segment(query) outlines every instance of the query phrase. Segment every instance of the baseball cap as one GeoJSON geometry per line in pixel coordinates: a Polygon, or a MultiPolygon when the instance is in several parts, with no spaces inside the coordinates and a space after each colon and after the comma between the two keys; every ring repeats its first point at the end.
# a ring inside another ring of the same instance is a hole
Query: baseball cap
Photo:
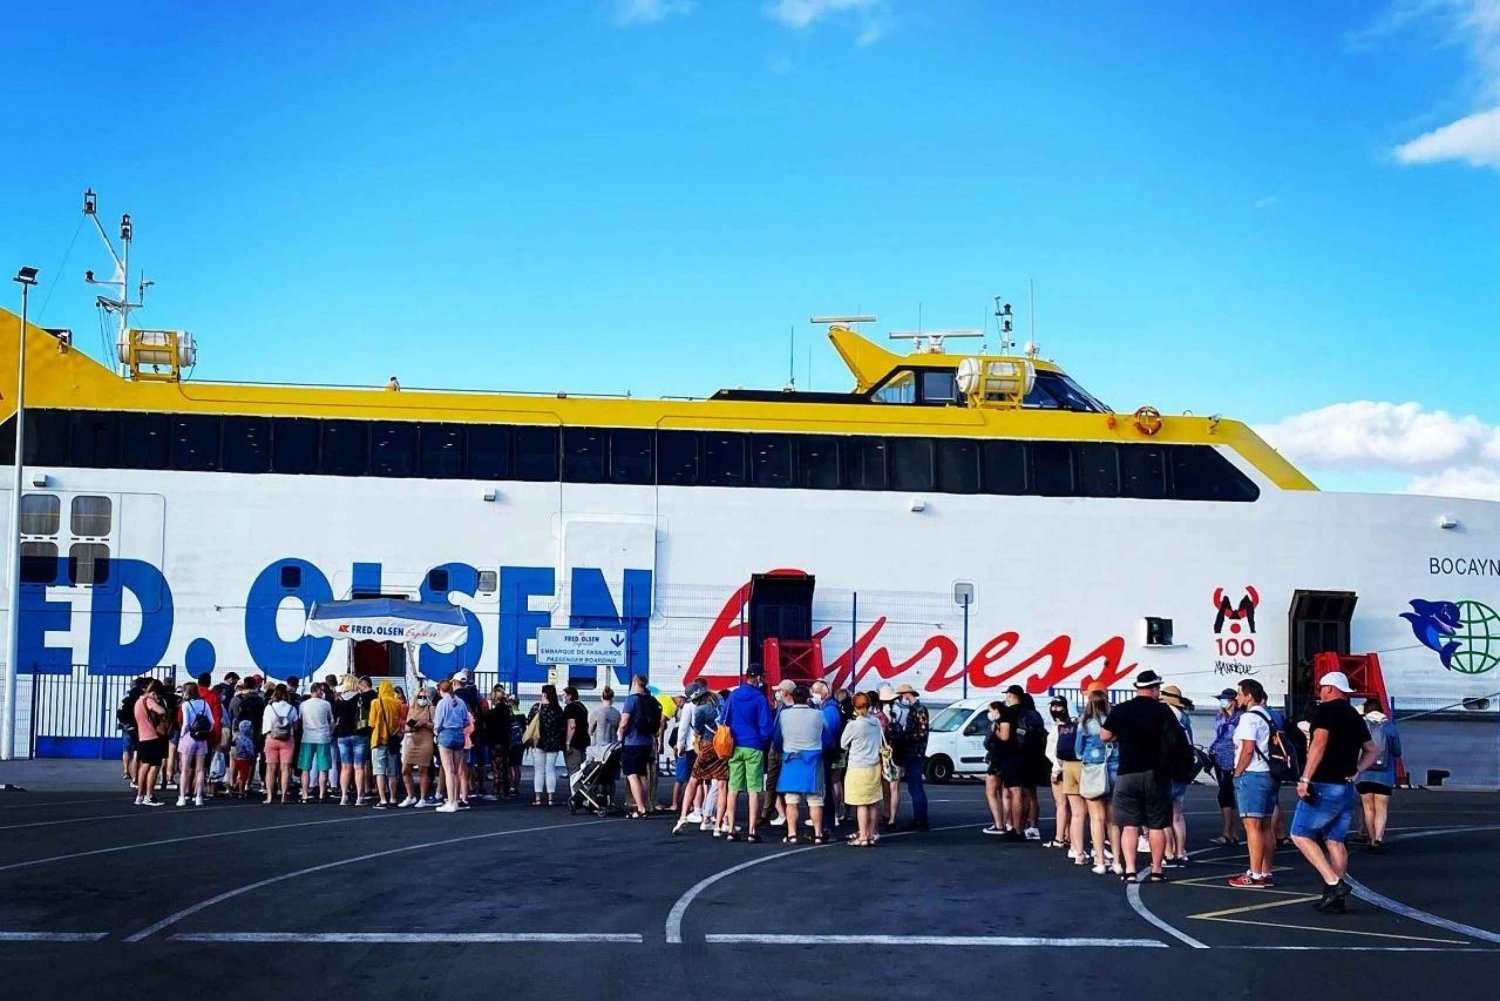
{"type": "Polygon", "coordinates": [[[1135,679],[1134,686],[1137,689],[1146,689],[1160,686],[1162,678],[1153,670],[1148,669],[1139,673],[1135,679]]]}
{"type": "Polygon", "coordinates": [[[1238,694],[1235,688],[1227,688],[1218,693],[1217,699],[1234,699],[1238,694]]]}
{"type": "Polygon", "coordinates": [[[758,664],[752,664],[746,669],[745,673],[747,677],[764,677],[764,668],[758,664]]]}
{"type": "Polygon", "coordinates": [[[796,683],[789,679],[784,679],[776,686],[778,692],[790,694],[795,691],[796,683]]]}
{"type": "Polygon", "coordinates": [[[470,679],[467,671],[462,670],[453,675],[452,680],[459,682],[466,682],[470,679]]]}
{"type": "Polygon", "coordinates": [[[1019,684],[1014,684],[1005,689],[1005,694],[1018,696],[1023,696],[1026,694],[1024,689],[1019,684]]]}
{"type": "Polygon", "coordinates": [[[1319,682],[1320,686],[1332,687],[1346,694],[1352,693],[1356,690],[1351,686],[1348,678],[1344,672],[1330,672],[1322,676],[1319,682]]]}

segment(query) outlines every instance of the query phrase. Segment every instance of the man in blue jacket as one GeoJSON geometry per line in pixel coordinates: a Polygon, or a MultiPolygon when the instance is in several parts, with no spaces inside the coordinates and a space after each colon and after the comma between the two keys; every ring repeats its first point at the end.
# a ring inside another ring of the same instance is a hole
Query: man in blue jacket
{"type": "Polygon", "coordinates": [[[827,681],[819,680],[812,685],[812,702],[825,718],[823,765],[826,808],[823,813],[826,834],[831,835],[836,827],[839,805],[835,796],[835,764],[840,748],[840,738],[844,722],[837,703],[834,699],[827,681]]]}
{"type": "Polygon", "coordinates": [[[760,799],[764,784],[765,752],[773,733],[774,722],[764,690],[764,671],[759,665],[751,665],[742,682],[730,695],[724,710],[724,720],[731,730],[735,746],[729,762],[729,798],[727,806],[728,840],[737,841],[739,837],[734,828],[739,792],[747,792],[749,807],[746,840],[757,844],[760,840],[758,830],[760,799]]]}

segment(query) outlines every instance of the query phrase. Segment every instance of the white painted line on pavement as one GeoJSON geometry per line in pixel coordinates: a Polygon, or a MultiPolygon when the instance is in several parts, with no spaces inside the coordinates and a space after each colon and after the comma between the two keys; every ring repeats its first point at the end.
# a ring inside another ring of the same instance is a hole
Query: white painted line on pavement
{"type": "Polygon", "coordinates": [[[1126,885],[1126,894],[1130,905],[1137,914],[1154,926],[1194,949],[1207,949],[1209,946],[1181,931],[1157,916],[1141,900],[1140,887],[1139,883],[1131,882],[1126,885]]]}
{"type": "MultiPolygon", "coordinates": [[[[718,881],[757,865],[772,861],[791,857],[801,853],[842,844],[842,840],[836,839],[825,844],[808,846],[774,853],[755,858],[709,876],[698,882],[678,899],[669,913],[665,927],[666,940],[668,944],[682,944],[682,922],[687,909],[700,893],[718,881]]],[[[978,823],[934,828],[928,833],[983,827],[985,823],[978,823]]],[[[920,832],[901,832],[881,836],[882,840],[906,836],[920,832]]]]}
{"type": "Polygon", "coordinates": [[[1351,877],[1346,876],[1355,896],[1398,915],[1432,926],[1491,943],[1500,944],[1500,934],[1433,914],[1389,898],[1370,889],[1351,877]]]}
{"type": "Polygon", "coordinates": [[[322,871],[408,852],[482,840],[544,831],[577,829],[611,822],[606,819],[576,823],[566,823],[462,836],[420,843],[337,860],[284,873],[221,893],[177,912],[127,937],[125,941],[131,943],[140,942],[192,915],[222,902],[283,881],[322,871]]]}
{"type": "Polygon", "coordinates": [[[0,931],[0,943],[7,942],[71,942],[98,941],[104,939],[108,933],[79,932],[12,932],[0,931]]]}
{"type": "Polygon", "coordinates": [[[1143,948],[1168,948],[1167,944],[1155,939],[1075,938],[1020,937],[1004,936],[843,935],[775,935],[707,934],[704,939],[710,944],[746,944],[784,946],[809,945],[864,945],[989,947],[1016,948],[1051,947],[1143,948]]]}
{"type": "Polygon", "coordinates": [[[334,944],[411,944],[422,945],[445,944],[572,943],[597,943],[642,944],[644,940],[641,934],[588,933],[330,933],[239,932],[218,933],[181,932],[168,936],[171,941],[203,943],[334,944]]]}
{"type": "Polygon", "coordinates": [[[0,872],[26,868],[56,862],[166,845],[269,831],[344,823],[367,821],[413,815],[409,813],[390,813],[273,825],[177,837],[146,842],[141,842],[83,851],[0,865],[0,872]]]}
{"type": "Polygon", "coordinates": [[[97,821],[155,816],[183,816],[191,814],[200,814],[233,808],[226,805],[209,807],[185,807],[162,810],[146,807],[138,807],[133,812],[107,815],[82,815],[77,817],[0,826],[0,831],[19,830],[23,829],[65,825],[81,825],[97,821]]]}

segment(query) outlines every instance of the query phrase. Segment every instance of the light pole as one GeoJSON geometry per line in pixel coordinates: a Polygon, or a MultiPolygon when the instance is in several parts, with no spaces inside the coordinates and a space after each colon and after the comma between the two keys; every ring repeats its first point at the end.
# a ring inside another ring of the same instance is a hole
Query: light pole
{"type": "Polygon", "coordinates": [[[20,525],[24,451],[24,390],[26,371],[26,331],[29,289],[37,283],[37,268],[23,266],[12,280],[21,285],[21,315],[18,333],[18,371],[15,401],[15,447],[9,530],[7,545],[8,584],[10,599],[5,657],[4,698],[4,716],[0,723],[0,760],[12,760],[15,756],[16,706],[20,620],[20,525]]]}

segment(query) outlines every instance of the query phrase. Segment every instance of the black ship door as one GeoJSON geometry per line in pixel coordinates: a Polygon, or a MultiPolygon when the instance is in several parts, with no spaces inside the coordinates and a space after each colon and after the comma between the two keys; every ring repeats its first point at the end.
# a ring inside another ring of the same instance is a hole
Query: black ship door
{"type": "Polygon", "coordinates": [[[1313,674],[1313,659],[1316,654],[1326,652],[1347,656],[1350,652],[1350,625],[1357,598],[1354,592],[1297,590],[1292,595],[1289,616],[1288,699],[1286,708],[1292,720],[1300,719],[1309,702],[1316,698],[1313,674]]]}
{"type": "Polygon", "coordinates": [[[769,638],[806,642],[812,638],[812,601],[815,577],[799,572],[779,571],[752,576],[749,603],[749,639],[748,664],[764,666],[764,642],[769,638]]]}

